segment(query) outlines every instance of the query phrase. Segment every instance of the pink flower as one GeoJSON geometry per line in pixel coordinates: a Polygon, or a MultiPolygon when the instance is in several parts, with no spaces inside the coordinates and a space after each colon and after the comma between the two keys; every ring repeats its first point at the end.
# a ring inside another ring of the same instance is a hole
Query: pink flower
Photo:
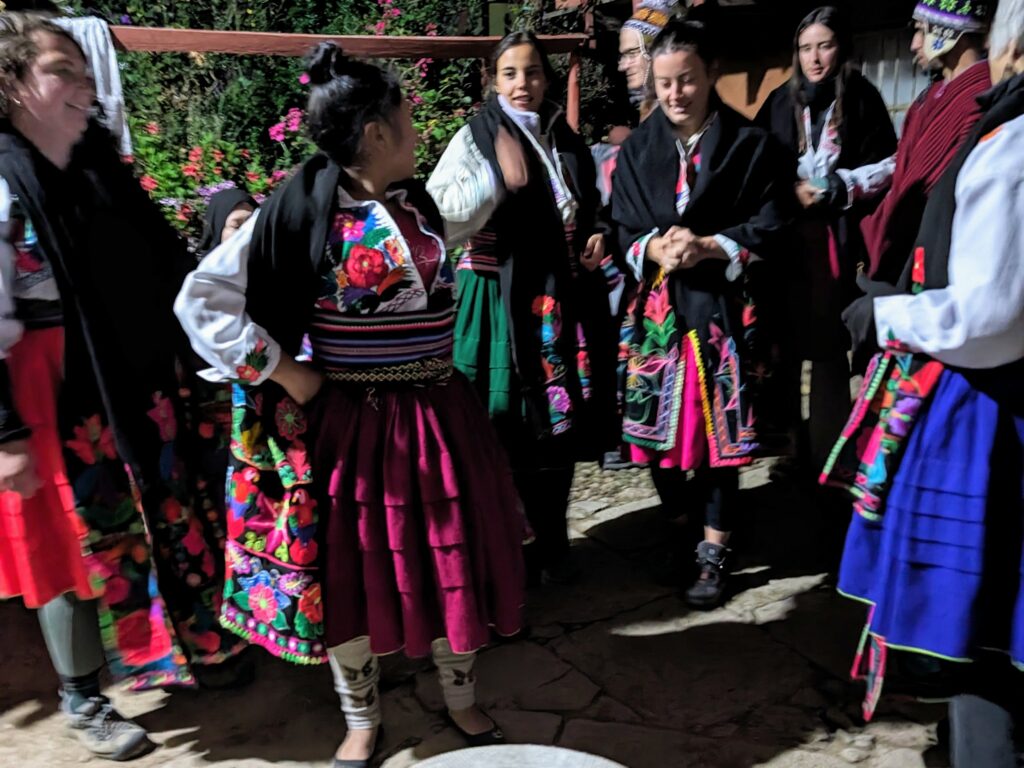
{"type": "Polygon", "coordinates": [[[160,133],[160,129],[159,125],[155,122],[148,122],[144,128],[147,134],[152,135],[157,135],[160,133]]]}
{"type": "Polygon", "coordinates": [[[310,77],[308,73],[304,72],[300,74],[298,80],[301,85],[306,85],[310,83],[310,77]]]}
{"type": "Polygon", "coordinates": [[[386,21],[382,19],[375,24],[373,28],[374,35],[380,36],[384,35],[386,30],[386,21]]]}
{"type": "Polygon", "coordinates": [[[286,118],[286,129],[290,132],[297,132],[301,126],[303,114],[302,110],[297,108],[293,108],[288,111],[286,118]]]}
{"type": "Polygon", "coordinates": [[[284,141],[285,135],[285,124],[281,122],[269,127],[268,132],[271,140],[278,142],[284,141]]]}
{"type": "Polygon", "coordinates": [[[140,180],[140,184],[145,191],[150,192],[154,191],[158,186],[158,182],[152,177],[148,175],[144,175],[140,180]]]}
{"type": "Polygon", "coordinates": [[[341,213],[336,216],[335,223],[335,231],[340,230],[344,242],[358,242],[364,237],[365,229],[365,221],[355,219],[355,217],[347,213],[341,213]]]}
{"type": "Polygon", "coordinates": [[[287,177],[288,172],[283,170],[275,170],[271,176],[272,182],[276,183],[287,177]]]}
{"type": "Polygon", "coordinates": [[[194,178],[198,177],[199,173],[197,166],[193,164],[189,163],[190,164],[183,165],[181,170],[182,170],[183,175],[194,178]]]}
{"type": "Polygon", "coordinates": [[[253,585],[249,595],[250,608],[255,619],[266,624],[272,623],[278,614],[278,606],[272,587],[262,584],[253,585]]]}
{"type": "Polygon", "coordinates": [[[417,94],[412,94],[410,97],[411,102],[415,105],[420,105],[424,103],[424,100],[417,94]]]}

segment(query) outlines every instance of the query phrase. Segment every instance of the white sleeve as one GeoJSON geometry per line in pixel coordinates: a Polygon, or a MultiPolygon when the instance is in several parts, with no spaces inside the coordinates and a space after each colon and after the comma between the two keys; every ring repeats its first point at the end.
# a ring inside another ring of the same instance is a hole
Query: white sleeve
{"type": "Polygon", "coordinates": [[[188,275],[175,301],[174,311],[197,353],[214,367],[199,373],[209,381],[235,381],[251,384],[260,384],[277,368],[281,352],[278,343],[262,328],[251,320],[246,311],[248,253],[254,227],[259,215],[257,210],[231,239],[216,248],[202,260],[197,269],[188,275]]]}
{"type": "Polygon", "coordinates": [[[494,170],[474,142],[470,126],[463,126],[449,144],[439,161],[427,184],[428,189],[446,223],[446,242],[449,247],[462,245],[484,227],[504,197],[504,189],[494,170]]]}
{"type": "Polygon", "coordinates": [[[894,155],[881,161],[854,169],[837,169],[836,173],[840,176],[847,188],[847,208],[851,207],[855,202],[872,198],[886,191],[890,187],[895,170],[896,162],[896,156],[894,155]]]}
{"type": "Polygon", "coordinates": [[[879,344],[893,337],[914,350],[924,352],[949,365],[968,368],[992,368],[1024,358],[1024,211],[1024,183],[1019,164],[1009,172],[1013,152],[1002,158],[1003,174],[995,156],[972,178],[962,173],[958,182],[949,261],[949,285],[945,289],[924,291],[918,294],[876,298],[874,304],[879,344]]]}
{"type": "Polygon", "coordinates": [[[10,238],[12,229],[11,210],[12,197],[6,180],[0,177],[0,358],[6,358],[8,350],[22,337],[23,325],[15,316],[15,303],[13,293],[16,253],[10,238]]]}

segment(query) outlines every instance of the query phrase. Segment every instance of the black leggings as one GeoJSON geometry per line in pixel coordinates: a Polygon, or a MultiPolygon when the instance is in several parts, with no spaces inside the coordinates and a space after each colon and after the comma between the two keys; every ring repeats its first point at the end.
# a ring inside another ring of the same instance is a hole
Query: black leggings
{"type": "Polygon", "coordinates": [[[533,548],[538,566],[545,567],[555,565],[566,557],[569,551],[569,539],[566,519],[568,503],[575,470],[575,464],[563,467],[523,470],[515,470],[514,480],[525,510],[526,515],[536,537],[533,548]]]}
{"type": "Polygon", "coordinates": [[[950,722],[950,755],[953,768],[1017,768],[1014,729],[1024,713],[1024,675],[1012,666],[1006,657],[993,654],[982,658],[969,666],[966,692],[952,699],[949,706],[950,722]]]}
{"type": "Polygon", "coordinates": [[[687,472],[676,469],[667,469],[651,466],[651,474],[666,514],[673,516],[694,511],[699,504],[703,513],[703,525],[724,533],[732,532],[735,505],[738,492],[738,470],[731,468],[716,468],[703,467],[695,471],[693,479],[687,481],[687,472]]]}

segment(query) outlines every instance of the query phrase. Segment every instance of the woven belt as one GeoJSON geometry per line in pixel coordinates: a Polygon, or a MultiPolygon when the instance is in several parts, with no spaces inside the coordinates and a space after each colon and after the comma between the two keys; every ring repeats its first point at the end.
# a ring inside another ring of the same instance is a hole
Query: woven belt
{"type": "Polygon", "coordinates": [[[362,384],[415,383],[434,383],[446,380],[452,376],[454,368],[451,359],[437,358],[427,358],[406,363],[370,368],[333,370],[326,372],[326,376],[330,381],[362,384]]]}

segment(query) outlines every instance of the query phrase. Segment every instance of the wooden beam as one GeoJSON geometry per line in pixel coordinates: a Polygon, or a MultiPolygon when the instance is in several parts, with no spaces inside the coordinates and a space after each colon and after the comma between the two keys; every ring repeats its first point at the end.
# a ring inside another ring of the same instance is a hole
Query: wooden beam
{"type": "MultiPolygon", "coordinates": [[[[349,55],[362,58],[432,58],[445,59],[486,57],[502,38],[495,36],[442,37],[438,36],[336,36],[305,34],[251,32],[140,27],[115,25],[110,28],[115,42],[121,50],[155,52],[198,52],[255,55],[303,56],[319,43],[328,40],[336,41],[349,55]]],[[[587,41],[585,34],[540,36],[550,54],[569,54],[587,41]]]]}

